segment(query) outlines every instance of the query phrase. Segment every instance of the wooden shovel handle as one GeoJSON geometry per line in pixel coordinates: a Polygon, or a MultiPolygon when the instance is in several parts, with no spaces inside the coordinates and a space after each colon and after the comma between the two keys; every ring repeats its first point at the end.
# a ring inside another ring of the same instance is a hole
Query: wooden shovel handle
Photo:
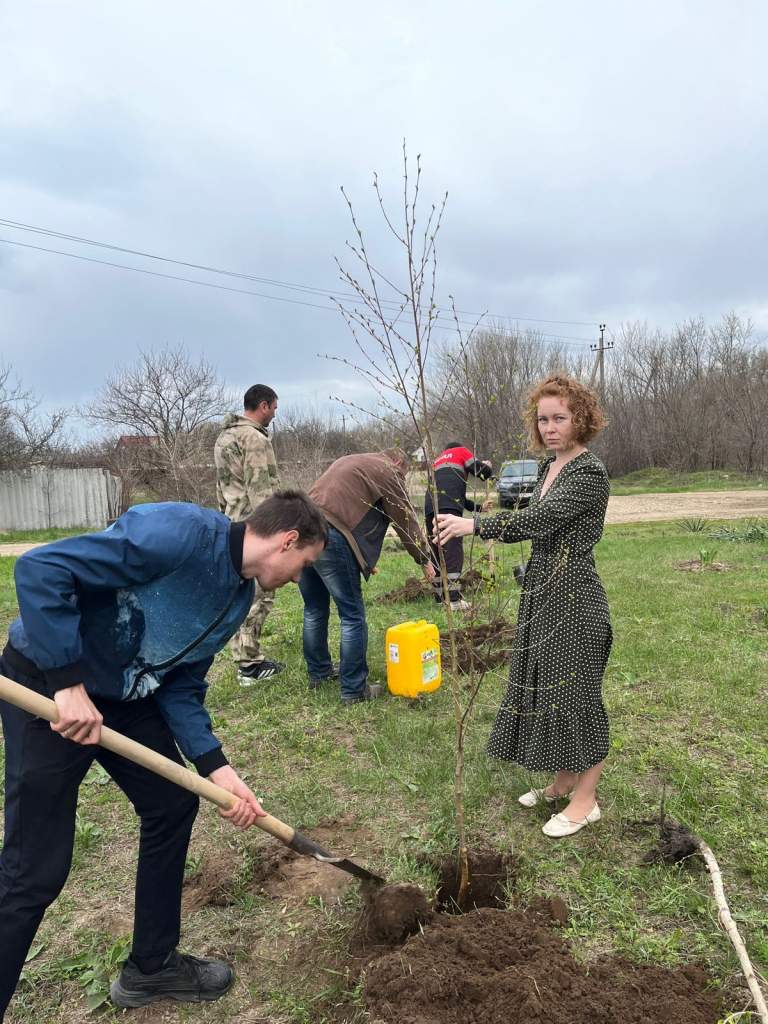
{"type": "MultiPolygon", "coordinates": [[[[238,800],[235,796],[223,788],[159,753],[111,729],[102,726],[99,745],[163,777],[185,789],[206,799],[224,810],[230,810],[238,800]]],[[[54,701],[0,674],[0,698],[33,715],[54,723],[58,721],[58,710],[54,701]]],[[[256,818],[255,825],[286,844],[291,844],[296,832],[291,826],[270,815],[256,818]]]]}

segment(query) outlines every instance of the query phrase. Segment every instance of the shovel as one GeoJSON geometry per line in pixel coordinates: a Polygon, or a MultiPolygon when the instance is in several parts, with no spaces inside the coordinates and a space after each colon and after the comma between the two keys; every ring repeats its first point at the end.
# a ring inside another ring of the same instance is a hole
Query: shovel
{"type": "MultiPolygon", "coordinates": [[[[238,799],[226,790],[157,752],[109,728],[102,727],[99,745],[134,762],[226,810],[232,809],[238,799]]],[[[299,854],[310,856],[322,863],[326,863],[366,881],[383,886],[384,879],[345,857],[336,857],[309,838],[272,815],[256,818],[257,826],[299,854]]],[[[55,723],[58,719],[58,710],[54,701],[0,674],[0,698],[33,715],[55,723]]]]}

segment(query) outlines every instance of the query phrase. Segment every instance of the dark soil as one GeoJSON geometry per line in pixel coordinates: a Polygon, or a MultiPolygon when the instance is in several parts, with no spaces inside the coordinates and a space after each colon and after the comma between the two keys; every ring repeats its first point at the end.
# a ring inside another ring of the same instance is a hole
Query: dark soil
{"type": "Polygon", "coordinates": [[[379,603],[389,604],[396,603],[406,603],[423,600],[431,594],[431,587],[423,580],[416,577],[408,577],[402,586],[377,597],[376,600],[379,603]]]}
{"type": "Polygon", "coordinates": [[[657,845],[644,858],[645,863],[652,864],[659,863],[676,864],[686,860],[698,852],[697,839],[687,828],[668,815],[664,815],[658,822],[659,839],[657,845]]]}
{"type": "Polygon", "coordinates": [[[183,888],[182,903],[184,912],[192,912],[208,906],[221,907],[231,906],[235,899],[235,892],[243,867],[241,856],[227,847],[210,854],[207,854],[196,871],[185,879],[183,888]]]}
{"type": "MultiPolygon", "coordinates": [[[[516,633],[516,627],[504,618],[497,618],[487,623],[478,623],[456,630],[455,634],[457,665],[458,671],[466,674],[473,670],[481,673],[509,660],[516,633]]],[[[441,637],[441,658],[444,666],[450,666],[451,660],[450,637],[441,637]]]]}
{"type": "Polygon", "coordinates": [[[516,859],[511,855],[503,855],[493,851],[472,850],[468,852],[469,870],[469,886],[464,899],[459,900],[459,872],[457,859],[455,855],[445,859],[438,866],[439,883],[435,899],[436,910],[447,913],[455,913],[482,907],[503,907],[506,902],[506,888],[514,878],[516,870],[516,859]]]}
{"type": "MultiPolygon", "coordinates": [[[[432,586],[422,578],[414,577],[407,577],[403,585],[376,598],[376,602],[385,604],[400,603],[408,603],[423,600],[432,596],[432,586]]],[[[481,572],[475,569],[470,569],[460,577],[460,587],[465,596],[477,591],[489,581],[481,572]]]]}
{"type": "Polygon", "coordinates": [[[569,923],[570,915],[569,909],[562,898],[555,896],[553,897],[537,897],[532,900],[527,909],[527,913],[541,918],[546,922],[552,925],[565,926],[569,923]]]}
{"type": "Polygon", "coordinates": [[[466,594],[480,589],[491,581],[476,569],[469,569],[460,577],[460,587],[462,592],[466,594]]]}
{"type": "Polygon", "coordinates": [[[409,936],[416,933],[433,915],[424,892],[420,887],[406,883],[396,883],[388,885],[364,887],[366,906],[363,917],[363,939],[371,942],[392,945],[402,943],[409,936]]]}
{"type": "Polygon", "coordinates": [[[460,916],[436,915],[423,930],[409,938],[405,944],[368,964],[362,996],[373,1021],[388,1024],[531,1024],[716,1024],[720,1003],[715,993],[707,990],[707,977],[698,967],[688,967],[672,970],[650,965],[635,965],[621,959],[603,959],[586,967],[575,960],[568,945],[536,909],[527,912],[483,909],[460,916]]]}

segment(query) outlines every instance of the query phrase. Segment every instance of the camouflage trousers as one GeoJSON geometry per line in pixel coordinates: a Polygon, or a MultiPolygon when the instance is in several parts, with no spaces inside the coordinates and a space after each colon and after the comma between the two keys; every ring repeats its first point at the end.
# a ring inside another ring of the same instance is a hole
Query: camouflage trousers
{"type": "Polygon", "coordinates": [[[230,646],[234,659],[238,663],[248,663],[260,661],[265,658],[260,651],[260,635],[265,621],[274,604],[274,591],[266,591],[261,589],[257,583],[254,599],[249,612],[238,633],[233,636],[230,642],[230,646]]]}

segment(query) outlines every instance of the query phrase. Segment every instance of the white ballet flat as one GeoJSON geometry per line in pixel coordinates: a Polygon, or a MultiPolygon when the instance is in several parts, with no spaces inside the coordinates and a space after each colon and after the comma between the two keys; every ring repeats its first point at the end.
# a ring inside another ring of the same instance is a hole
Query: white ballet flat
{"type": "Polygon", "coordinates": [[[576,833],[588,824],[595,823],[601,819],[601,813],[597,802],[587,816],[577,821],[572,821],[563,813],[554,814],[542,828],[542,832],[547,836],[553,838],[560,838],[570,836],[576,833]]]}
{"type": "Polygon", "coordinates": [[[545,791],[546,787],[543,789],[533,789],[525,793],[518,798],[518,802],[524,807],[531,808],[537,805],[542,799],[547,803],[552,803],[559,799],[563,799],[571,794],[566,794],[554,796],[547,795],[545,791]]]}

